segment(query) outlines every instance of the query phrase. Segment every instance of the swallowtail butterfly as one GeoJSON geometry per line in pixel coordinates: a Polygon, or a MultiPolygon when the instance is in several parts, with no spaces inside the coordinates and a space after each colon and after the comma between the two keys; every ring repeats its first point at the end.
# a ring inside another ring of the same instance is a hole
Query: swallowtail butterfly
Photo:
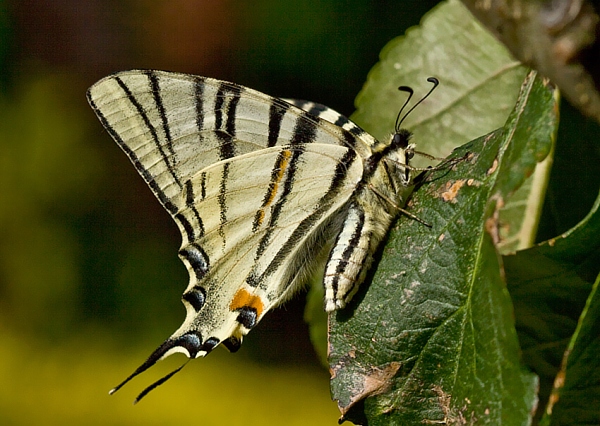
{"type": "MultiPolygon", "coordinates": [[[[372,261],[372,256],[413,189],[409,162],[415,153],[410,131],[401,128],[401,110],[398,116],[395,132],[389,140],[380,142],[343,116],[319,104],[279,99],[236,84],[209,78],[167,72],[134,70],[111,75],[94,84],[87,93],[88,100],[103,125],[127,155],[156,196],[178,225],[183,239],[179,254],[189,273],[190,281],[183,295],[183,302],[187,311],[185,322],[129,377],[112,392],[162,359],[176,352],[182,352],[191,359],[204,356],[221,344],[231,351],[239,350],[243,338],[270,310],[287,300],[315,270],[324,271],[325,311],[331,312],[344,307],[355,293],[372,261]]],[[[180,370],[183,366],[143,391],[137,400],[180,370]]],[[[430,78],[433,87],[420,102],[437,86],[438,80],[430,78]]],[[[408,103],[412,89],[401,86],[409,94],[408,103]]]]}

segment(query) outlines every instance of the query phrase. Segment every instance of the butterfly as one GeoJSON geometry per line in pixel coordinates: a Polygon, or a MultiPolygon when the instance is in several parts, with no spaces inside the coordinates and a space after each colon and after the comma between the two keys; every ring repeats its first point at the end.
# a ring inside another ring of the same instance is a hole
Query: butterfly
{"type": "MultiPolygon", "coordinates": [[[[233,353],[239,349],[244,335],[254,328],[268,311],[283,303],[317,271],[324,271],[325,311],[330,312],[343,308],[351,299],[364,279],[377,248],[399,213],[402,209],[414,186],[409,163],[416,152],[409,130],[401,128],[402,120],[436,88],[438,80],[430,76],[431,90],[401,118],[401,114],[413,94],[412,88],[399,87],[409,95],[396,120],[395,132],[386,142],[380,142],[342,115],[320,104],[276,98],[236,84],[210,78],[160,71],[135,70],[116,73],[97,82],[87,92],[88,101],[105,128],[127,155],[160,202],[177,223],[182,235],[182,243],[179,254],[191,277],[182,298],[186,311],[185,321],[139,368],[110,393],[114,392],[131,379],[171,354],[181,352],[191,359],[205,356],[221,344],[233,353]]],[[[143,391],[136,401],[180,370],[182,366],[143,391]]]]}

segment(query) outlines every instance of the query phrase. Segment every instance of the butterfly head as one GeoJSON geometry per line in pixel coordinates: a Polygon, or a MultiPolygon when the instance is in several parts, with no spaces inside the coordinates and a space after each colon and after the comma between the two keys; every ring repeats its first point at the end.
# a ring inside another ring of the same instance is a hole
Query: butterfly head
{"type": "Polygon", "coordinates": [[[426,80],[434,86],[414,105],[403,115],[401,114],[410,101],[414,92],[412,88],[407,86],[400,86],[398,90],[406,92],[410,94],[398,113],[395,125],[395,131],[391,138],[387,151],[386,157],[394,163],[398,169],[398,174],[400,177],[400,183],[405,186],[410,185],[410,171],[409,162],[414,157],[415,151],[415,144],[411,144],[410,141],[412,134],[408,129],[402,127],[402,123],[411,112],[432,93],[439,84],[439,80],[434,77],[430,77],[426,80]]]}
{"type": "Polygon", "coordinates": [[[400,177],[400,185],[405,186],[409,185],[411,177],[409,165],[410,161],[414,156],[414,152],[415,144],[411,144],[410,141],[412,133],[406,129],[398,129],[392,136],[385,158],[390,166],[396,169],[395,175],[400,177]]]}

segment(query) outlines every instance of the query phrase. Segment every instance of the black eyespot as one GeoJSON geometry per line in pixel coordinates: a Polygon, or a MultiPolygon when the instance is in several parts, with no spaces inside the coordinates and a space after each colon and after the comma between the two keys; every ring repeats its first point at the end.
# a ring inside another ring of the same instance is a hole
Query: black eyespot
{"type": "Polygon", "coordinates": [[[196,285],[193,289],[183,294],[182,298],[189,303],[193,307],[196,312],[199,312],[205,302],[206,298],[206,292],[204,288],[200,286],[196,285]]]}
{"type": "Polygon", "coordinates": [[[202,345],[202,337],[199,331],[190,331],[176,339],[174,346],[179,346],[185,348],[189,354],[190,358],[195,358],[197,354],[201,349],[202,345]]]}
{"type": "Polygon", "coordinates": [[[257,312],[255,308],[247,307],[243,307],[236,310],[239,314],[238,313],[237,321],[241,324],[246,328],[249,329],[253,328],[256,324],[257,318],[257,312]]]}
{"type": "Polygon", "coordinates": [[[190,265],[194,271],[195,275],[198,280],[202,278],[205,275],[209,268],[209,259],[205,252],[198,246],[194,245],[189,245],[179,251],[179,255],[187,260],[190,265]]]}
{"type": "Polygon", "coordinates": [[[206,352],[207,354],[211,352],[220,342],[220,340],[214,337],[210,337],[204,343],[201,348],[201,350],[206,352]]]}

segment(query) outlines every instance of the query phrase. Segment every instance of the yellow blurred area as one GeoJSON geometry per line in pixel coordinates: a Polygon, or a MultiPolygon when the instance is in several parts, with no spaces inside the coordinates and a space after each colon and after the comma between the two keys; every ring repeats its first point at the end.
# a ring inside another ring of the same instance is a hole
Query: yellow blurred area
{"type": "MultiPolygon", "coordinates": [[[[35,424],[44,425],[129,425],[200,424],[204,426],[240,424],[247,425],[303,425],[334,424],[339,412],[329,396],[327,372],[320,375],[302,368],[276,367],[240,362],[238,358],[220,349],[206,358],[190,362],[184,370],[150,394],[135,406],[131,403],[139,391],[149,384],[149,376],[144,375],[130,383],[116,394],[109,396],[108,391],[131,373],[148,354],[141,350],[123,351],[117,344],[107,345],[110,340],[91,332],[58,346],[40,345],[33,339],[24,340],[1,329],[0,336],[0,424],[7,425],[35,424]]],[[[175,356],[159,364],[150,377],[155,380],[178,366],[185,358],[175,356]]]]}

